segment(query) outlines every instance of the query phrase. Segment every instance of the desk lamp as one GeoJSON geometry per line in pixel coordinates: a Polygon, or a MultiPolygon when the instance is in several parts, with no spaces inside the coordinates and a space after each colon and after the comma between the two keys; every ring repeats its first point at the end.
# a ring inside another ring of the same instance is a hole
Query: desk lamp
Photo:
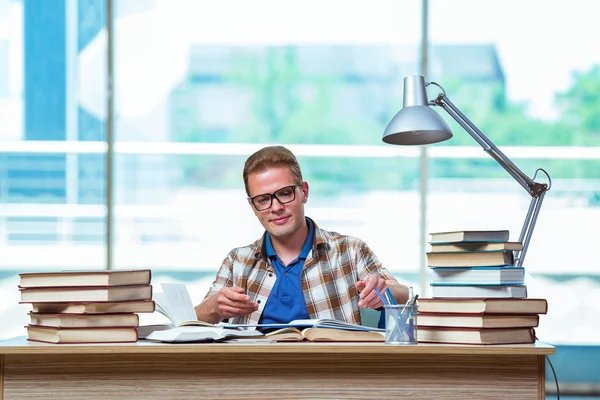
{"type": "Polygon", "coordinates": [[[522,266],[545,193],[551,188],[551,179],[547,172],[541,168],[537,169],[532,179],[521,170],[503,153],[495,146],[491,140],[474,125],[447,97],[444,89],[438,84],[434,82],[425,83],[424,76],[406,76],[404,80],[404,91],[403,108],[395,115],[386,128],[383,137],[383,141],[389,144],[402,145],[426,145],[440,142],[450,139],[452,135],[451,129],[438,113],[429,106],[440,106],[499,164],[511,175],[514,180],[525,189],[532,198],[520,235],[519,240],[523,245],[522,250],[515,252],[515,266],[522,266]],[[442,91],[434,100],[428,102],[426,88],[429,84],[436,86],[442,91]],[[549,183],[539,183],[534,180],[539,171],[545,174],[549,183]]]}

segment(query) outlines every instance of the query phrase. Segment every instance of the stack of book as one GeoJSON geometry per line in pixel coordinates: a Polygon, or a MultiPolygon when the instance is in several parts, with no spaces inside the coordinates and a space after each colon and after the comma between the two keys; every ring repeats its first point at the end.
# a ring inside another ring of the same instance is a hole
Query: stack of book
{"type": "Polygon", "coordinates": [[[417,332],[418,342],[441,343],[476,344],[488,345],[493,344],[512,344],[535,343],[535,337],[534,328],[538,326],[539,320],[539,314],[547,314],[547,303],[545,299],[485,298],[419,298],[418,302],[419,310],[417,320],[418,328],[417,332]]]}
{"type": "Polygon", "coordinates": [[[432,274],[431,279],[432,297],[469,298],[477,297],[492,298],[527,298],[527,291],[524,282],[524,268],[514,266],[514,251],[519,251],[522,247],[521,242],[509,242],[509,230],[497,231],[464,231],[431,233],[431,251],[427,253],[427,262],[432,274]]]}
{"type": "Polygon", "coordinates": [[[135,342],[138,338],[136,329],[139,325],[139,317],[136,313],[154,312],[155,304],[152,299],[151,270],[104,270],[102,271],[71,271],[28,273],[20,274],[19,290],[21,298],[20,303],[31,304],[30,323],[27,327],[28,340],[52,343],[100,343],[135,342]]]}
{"type": "Polygon", "coordinates": [[[494,231],[462,231],[431,233],[431,251],[427,253],[427,262],[432,274],[431,280],[432,298],[428,299],[424,298],[419,299],[418,332],[418,341],[425,342],[478,344],[496,344],[533,343],[535,339],[534,329],[539,324],[539,314],[547,313],[547,303],[545,299],[527,299],[527,290],[524,281],[524,268],[514,266],[514,252],[522,250],[522,244],[518,242],[509,242],[509,230],[498,230],[494,231]]]}

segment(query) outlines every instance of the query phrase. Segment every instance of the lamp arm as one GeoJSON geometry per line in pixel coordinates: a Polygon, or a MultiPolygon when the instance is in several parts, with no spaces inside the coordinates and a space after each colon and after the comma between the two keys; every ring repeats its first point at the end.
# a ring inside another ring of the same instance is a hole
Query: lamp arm
{"type": "MultiPolygon", "coordinates": [[[[551,188],[548,184],[536,182],[515,165],[509,158],[450,101],[444,93],[440,93],[436,99],[432,101],[433,104],[442,107],[490,156],[512,176],[514,180],[526,190],[532,198],[528,212],[520,234],[519,241],[523,244],[522,250],[515,252],[514,263],[515,266],[522,266],[538,216],[545,193],[551,188]]],[[[550,181],[549,175],[542,170],[546,175],[550,181]]]]}

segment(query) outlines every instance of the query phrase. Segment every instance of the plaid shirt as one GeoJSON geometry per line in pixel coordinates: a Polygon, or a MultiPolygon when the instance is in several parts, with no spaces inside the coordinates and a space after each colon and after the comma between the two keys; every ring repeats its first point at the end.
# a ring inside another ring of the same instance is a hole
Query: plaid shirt
{"type": "MultiPolygon", "coordinates": [[[[359,293],[356,287],[357,281],[366,279],[370,274],[377,274],[386,279],[394,279],[389,272],[385,269],[366,243],[357,238],[319,229],[315,223],[315,232],[313,246],[305,262],[301,277],[301,283],[308,312],[311,318],[320,319],[335,319],[357,324],[361,323],[359,307],[359,293]]],[[[259,303],[258,310],[247,316],[231,318],[229,322],[239,324],[258,324],[276,279],[275,269],[266,254],[263,235],[259,240],[247,246],[233,249],[225,259],[205,299],[217,294],[222,287],[236,286],[244,289],[251,301],[259,303]]]]}

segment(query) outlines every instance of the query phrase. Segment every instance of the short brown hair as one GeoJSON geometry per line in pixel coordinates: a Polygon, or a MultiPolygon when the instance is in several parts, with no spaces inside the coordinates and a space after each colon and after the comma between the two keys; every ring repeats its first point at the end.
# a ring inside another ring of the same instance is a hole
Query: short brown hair
{"type": "Polygon", "coordinates": [[[295,183],[299,185],[303,182],[302,173],[298,162],[294,154],[288,149],[282,146],[269,146],[261,149],[254,153],[246,160],[243,171],[243,177],[245,189],[248,196],[250,196],[248,184],[248,178],[250,174],[261,172],[265,171],[270,168],[280,166],[285,166],[289,167],[296,182],[295,183]]]}

